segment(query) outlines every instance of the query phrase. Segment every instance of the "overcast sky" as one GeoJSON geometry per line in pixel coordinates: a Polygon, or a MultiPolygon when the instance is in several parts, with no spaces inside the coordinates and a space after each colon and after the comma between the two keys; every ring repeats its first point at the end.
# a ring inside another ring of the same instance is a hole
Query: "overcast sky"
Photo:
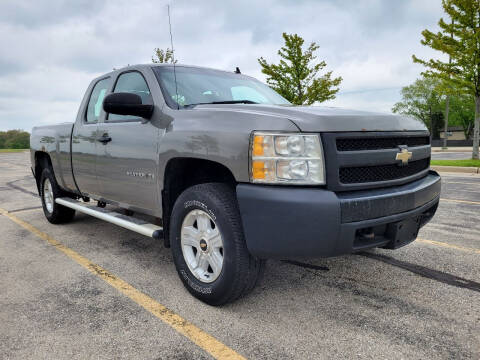
{"type": "Polygon", "coordinates": [[[282,32],[297,33],[308,42],[315,41],[319,45],[318,58],[327,62],[327,69],[344,79],[336,99],[322,105],[388,112],[394,103],[399,100],[401,87],[410,84],[422,72],[422,66],[412,63],[411,54],[428,57],[437,55],[420,44],[421,32],[424,28],[435,29],[442,12],[440,0],[250,0],[246,1],[204,0],[137,1],[127,0],[104,1],[98,0],[0,0],[0,130],[21,128],[30,131],[33,126],[74,120],[80,100],[93,77],[128,64],[149,63],[155,47],[165,48],[170,46],[166,3],[170,3],[176,56],[180,63],[198,65],[229,70],[239,66],[243,73],[265,80],[256,59],[263,55],[269,62],[278,60],[276,53],[282,43],[282,32]]]}

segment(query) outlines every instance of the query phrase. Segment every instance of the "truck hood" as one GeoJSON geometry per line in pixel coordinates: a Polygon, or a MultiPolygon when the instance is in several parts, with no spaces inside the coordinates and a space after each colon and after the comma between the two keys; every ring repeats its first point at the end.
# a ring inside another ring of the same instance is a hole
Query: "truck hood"
{"type": "Polygon", "coordinates": [[[420,121],[407,116],[342,109],[330,107],[316,106],[288,106],[253,104],[222,104],[220,105],[212,104],[206,105],[198,105],[193,109],[201,111],[205,110],[267,115],[289,119],[303,132],[373,131],[418,131],[427,130],[424,124],[420,121]]]}

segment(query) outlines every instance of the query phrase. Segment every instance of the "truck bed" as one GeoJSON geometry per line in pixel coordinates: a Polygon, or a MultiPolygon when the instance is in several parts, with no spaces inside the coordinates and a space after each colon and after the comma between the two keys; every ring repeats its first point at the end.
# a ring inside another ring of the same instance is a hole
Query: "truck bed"
{"type": "Polygon", "coordinates": [[[64,188],[67,188],[66,184],[71,182],[66,179],[72,177],[71,161],[70,146],[73,123],[69,122],[64,123],[51,125],[37,126],[32,129],[32,133],[30,139],[30,143],[32,164],[34,164],[35,154],[39,151],[46,152],[50,157],[54,171],[55,176],[58,184],[64,188]]]}

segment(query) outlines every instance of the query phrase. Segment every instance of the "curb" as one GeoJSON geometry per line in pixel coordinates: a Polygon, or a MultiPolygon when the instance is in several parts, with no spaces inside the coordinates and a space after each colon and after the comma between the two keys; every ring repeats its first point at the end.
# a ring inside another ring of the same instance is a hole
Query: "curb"
{"type": "Polygon", "coordinates": [[[464,152],[471,153],[472,151],[472,149],[458,149],[453,148],[441,149],[436,149],[432,148],[431,152],[434,153],[451,153],[464,152]]]}
{"type": "Polygon", "coordinates": [[[431,166],[431,170],[432,169],[439,172],[448,172],[465,173],[476,174],[480,174],[480,169],[476,167],[469,167],[449,166],[441,166],[435,165],[437,166],[431,166]]]}
{"type": "Polygon", "coordinates": [[[452,152],[465,152],[472,153],[473,149],[473,146],[461,147],[450,146],[445,149],[441,147],[431,147],[431,151],[434,152],[443,152],[447,153],[452,152]]]}

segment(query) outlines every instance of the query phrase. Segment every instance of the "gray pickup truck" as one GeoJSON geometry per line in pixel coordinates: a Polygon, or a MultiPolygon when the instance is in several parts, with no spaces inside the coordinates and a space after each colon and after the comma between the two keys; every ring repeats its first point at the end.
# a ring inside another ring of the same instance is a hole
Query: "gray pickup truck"
{"type": "Polygon", "coordinates": [[[166,247],[171,247],[175,264],[180,277],[189,292],[206,303],[218,305],[233,301],[253,289],[261,276],[266,259],[331,257],[376,247],[395,249],[414,240],[420,228],[432,218],[438,206],[440,193],[440,176],[429,167],[431,151],[429,133],[423,124],[409,117],[320,107],[294,106],[261,82],[239,73],[190,66],[149,64],[128,67],[108,73],[92,81],[85,94],[75,122],[34,128],[31,137],[31,163],[46,218],[54,224],[70,221],[78,211],[163,241],[166,247]]]}

